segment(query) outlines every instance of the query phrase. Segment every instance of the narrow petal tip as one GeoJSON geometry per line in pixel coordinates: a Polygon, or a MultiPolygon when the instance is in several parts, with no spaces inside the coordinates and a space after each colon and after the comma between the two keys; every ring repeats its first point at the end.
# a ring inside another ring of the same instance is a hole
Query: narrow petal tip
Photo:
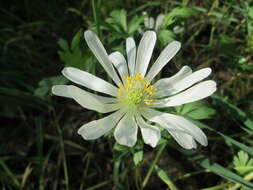
{"type": "Polygon", "coordinates": [[[55,85],[53,86],[52,86],[51,90],[52,94],[56,95],[56,87],[58,86],[55,85]]]}
{"type": "Polygon", "coordinates": [[[181,43],[178,41],[172,41],[170,44],[174,46],[174,48],[179,49],[181,48],[181,43]]]}
{"type": "Polygon", "coordinates": [[[64,67],[62,71],[61,71],[63,75],[66,73],[67,73],[73,69],[75,68],[72,67],[64,67]]]}
{"type": "Polygon", "coordinates": [[[91,36],[92,35],[96,35],[90,30],[86,30],[84,33],[84,35],[85,39],[91,36]]]}
{"type": "Polygon", "coordinates": [[[155,35],[156,37],[156,32],[152,30],[147,30],[146,33],[145,31],[143,35],[152,34],[150,35],[155,35]]]}

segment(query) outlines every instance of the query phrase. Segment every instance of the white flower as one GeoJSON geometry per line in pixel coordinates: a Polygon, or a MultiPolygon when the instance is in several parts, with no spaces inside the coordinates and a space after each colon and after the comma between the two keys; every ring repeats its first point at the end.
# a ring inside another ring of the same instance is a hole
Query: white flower
{"type": "Polygon", "coordinates": [[[153,29],[157,32],[159,31],[163,23],[163,22],[165,15],[163,14],[159,14],[156,19],[155,21],[153,17],[148,17],[148,16],[144,18],[144,26],[149,29],[153,29]]]}
{"type": "Polygon", "coordinates": [[[144,142],[152,147],[156,146],[161,136],[158,126],[148,124],[147,120],[159,125],[168,131],[181,146],[187,149],[196,148],[196,141],[205,146],[207,145],[207,139],[202,130],[181,116],[161,112],[154,109],[181,105],[202,99],[211,95],[216,91],[216,83],[211,80],[200,82],[211,73],[211,68],[206,68],[193,72],[188,66],[184,66],[181,70],[172,77],[161,79],[153,84],[149,83],[173,57],[177,53],[180,48],[180,43],[175,41],[167,45],[155,62],[147,72],[149,64],[156,41],[156,33],[152,31],[148,31],[144,33],[137,49],[133,38],[129,37],[126,41],[126,47],[127,61],[121,53],[117,52],[108,55],[104,47],[96,35],[90,31],[86,31],[84,35],[87,43],[89,47],[105,70],[117,86],[111,84],[87,72],[71,67],[67,67],[63,69],[62,74],[71,81],[92,90],[108,95],[113,97],[106,97],[88,92],[72,85],[57,85],[52,87],[52,93],[56,95],[73,99],[85,108],[102,113],[114,112],[113,113],[101,119],[89,122],[81,127],[78,132],[84,139],[88,140],[97,139],[114,128],[114,137],[119,144],[131,147],[135,145],[137,138],[138,127],[140,129],[144,142]]]}
{"type": "MultiPolygon", "coordinates": [[[[144,21],[144,25],[146,29],[153,30],[156,32],[159,32],[160,28],[161,29],[165,15],[163,14],[159,14],[156,19],[156,21],[153,17],[149,17],[147,13],[145,12],[143,12],[143,15],[145,15],[144,21]]],[[[144,32],[142,28],[139,28],[138,30],[140,34],[143,34],[144,32]]]]}

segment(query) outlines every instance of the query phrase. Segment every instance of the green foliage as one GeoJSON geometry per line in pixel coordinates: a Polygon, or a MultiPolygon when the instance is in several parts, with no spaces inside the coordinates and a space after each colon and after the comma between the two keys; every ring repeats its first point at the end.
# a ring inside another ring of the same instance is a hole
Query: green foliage
{"type": "Polygon", "coordinates": [[[248,157],[250,156],[245,152],[241,150],[241,151],[238,152],[237,157],[236,155],[233,159],[233,164],[235,168],[235,169],[239,174],[244,175],[249,172],[252,171],[253,171],[253,159],[252,157],[248,157]]]}
{"type": "Polygon", "coordinates": [[[214,108],[209,107],[207,103],[203,101],[198,101],[196,102],[191,103],[181,106],[175,107],[178,113],[179,113],[186,116],[191,118],[200,120],[201,119],[208,119],[212,117],[216,112],[214,108]]]}
{"type": "Polygon", "coordinates": [[[107,18],[103,24],[104,29],[110,31],[110,35],[112,36],[108,37],[112,40],[116,40],[122,38],[126,38],[127,36],[131,36],[140,28],[140,24],[144,21],[144,16],[134,16],[130,19],[128,21],[127,12],[127,11],[123,9],[118,9],[120,10],[114,10],[110,13],[110,17],[107,18]]]}
{"type": "Polygon", "coordinates": [[[62,85],[67,83],[68,81],[65,77],[61,76],[57,76],[53,77],[50,77],[43,79],[39,82],[38,87],[36,90],[35,88],[34,95],[42,98],[48,96],[50,93],[51,89],[53,85],[62,85]]]}
{"type": "Polygon", "coordinates": [[[193,9],[188,7],[184,7],[180,8],[181,7],[177,7],[173,9],[165,15],[165,18],[163,23],[164,27],[165,28],[166,28],[173,24],[177,21],[187,19],[196,15],[196,11],[193,9]]]}
{"type": "Polygon", "coordinates": [[[141,150],[139,151],[134,153],[133,158],[134,164],[137,165],[143,160],[143,150],[141,150]]]}
{"type": "Polygon", "coordinates": [[[91,62],[91,58],[90,56],[85,54],[84,43],[85,43],[83,37],[83,30],[79,30],[75,35],[72,40],[70,47],[65,39],[61,39],[57,42],[62,50],[59,50],[58,53],[60,58],[65,64],[65,66],[69,66],[78,68],[90,71],[91,64],[88,64],[91,62]]]}
{"type": "Polygon", "coordinates": [[[169,30],[161,30],[158,34],[158,38],[162,45],[164,46],[173,41],[177,38],[176,37],[174,33],[175,32],[173,32],[169,30]]]}
{"type": "Polygon", "coordinates": [[[226,99],[218,96],[213,96],[214,99],[223,104],[226,109],[231,115],[231,117],[232,117],[241,121],[249,130],[253,131],[253,120],[244,112],[234,105],[225,100],[226,99]]]}
{"type": "Polygon", "coordinates": [[[186,155],[190,157],[190,159],[191,159],[202,166],[204,168],[205,168],[218,175],[232,181],[236,183],[238,183],[247,188],[253,189],[253,183],[247,181],[243,179],[243,178],[231,171],[217,163],[211,161],[210,159],[203,155],[197,152],[193,151],[182,150],[181,152],[186,155]]]}
{"type": "Polygon", "coordinates": [[[167,186],[168,184],[168,187],[172,190],[178,190],[178,189],[173,183],[164,170],[160,168],[157,166],[156,165],[156,169],[155,167],[158,176],[167,186]]]}
{"type": "Polygon", "coordinates": [[[119,10],[115,10],[110,13],[110,15],[111,17],[106,20],[108,23],[114,25],[116,31],[119,32],[125,32],[126,34],[127,30],[127,14],[126,10],[122,10],[123,9],[119,10]],[[121,28],[118,28],[119,27],[121,28]]]}
{"type": "Polygon", "coordinates": [[[0,37],[1,63],[0,80],[0,117],[1,121],[0,136],[0,188],[8,190],[82,189],[90,190],[101,189],[137,190],[160,189],[215,190],[252,189],[253,169],[253,142],[252,138],[253,126],[252,74],[253,70],[253,11],[252,2],[248,0],[215,1],[153,1],[149,0],[133,1],[76,1],[43,1],[35,0],[14,2],[4,1],[1,6],[0,37]],[[102,116],[92,111],[83,109],[72,101],[59,97],[59,101],[52,101],[50,90],[54,84],[66,84],[67,80],[62,76],[58,76],[65,65],[82,69],[88,72],[98,72],[98,76],[105,79],[106,75],[87,46],[82,33],[87,29],[91,29],[99,35],[109,54],[117,49],[125,55],[125,39],[130,36],[135,37],[137,46],[145,28],[143,11],[147,12],[148,16],[156,18],[160,14],[164,14],[165,18],[161,30],[157,31],[158,44],[155,48],[151,65],[170,41],[177,40],[183,44],[180,51],[161,72],[159,77],[167,77],[175,73],[184,65],[188,65],[194,70],[205,67],[211,67],[213,71],[211,78],[218,82],[217,94],[208,99],[208,102],[200,101],[165,110],[181,115],[192,121],[206,133],[209,145],[205,147],[198,146],[197,150],[186,151],[179,148],[166,130],[162,128],[162,138],[155,149],[143,144],[140,132],[138,132],[138,142],[134,148],[118,145],[109,133],[105,138],[89,141],[83,140],[76,132],[80,126],[102,116]]]}

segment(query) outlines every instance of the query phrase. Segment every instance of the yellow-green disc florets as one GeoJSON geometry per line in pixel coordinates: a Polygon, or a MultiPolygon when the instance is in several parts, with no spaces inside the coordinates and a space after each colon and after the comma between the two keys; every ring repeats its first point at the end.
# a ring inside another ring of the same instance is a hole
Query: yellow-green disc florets
{"type": "Polygon", "coordinates": [[[123,84],[120,84],[119,87],[120,87],[118,91],[118,99],[124,104],[129,107],[134,109],[139,107],[142,106],[149,105],[147,106],[152,105],[155,100],[153,97],[156,92],[156,89],[146,79],[142,77],[140,73],[139,73],[132,76],[128,76],[124,78],[123,84]]]}

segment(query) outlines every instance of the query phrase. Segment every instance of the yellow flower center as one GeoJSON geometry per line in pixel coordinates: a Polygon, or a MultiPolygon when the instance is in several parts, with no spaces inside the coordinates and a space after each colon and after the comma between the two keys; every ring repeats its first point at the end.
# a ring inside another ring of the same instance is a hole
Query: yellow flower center
{"type": "Polygon", "coordinates": [[[124,78],[123,83],[119,84],[118,97],[119,100],[129,108],[134,109],[139,108],[137,107],[148,105],[148,106],[152,105],[155,100],[153,97],[156,92],[156,89],[146,79],[142,77],[140,73],[139,73],[132,76],[128,76],[124,78]]]}

